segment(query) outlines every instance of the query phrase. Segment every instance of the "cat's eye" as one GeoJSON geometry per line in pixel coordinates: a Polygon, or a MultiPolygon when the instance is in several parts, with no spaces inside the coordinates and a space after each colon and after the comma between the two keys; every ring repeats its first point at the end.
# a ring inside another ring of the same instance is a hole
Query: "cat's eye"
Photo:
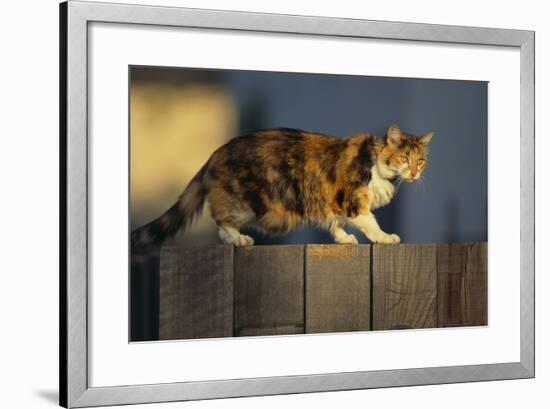
{"type": "Polygon", "coordinates": [[[418,160],[418,164],[422,165],[423,164],[426,162],[425,159],[421,159],[423,158],[419,159],[418,160]]]}
{"type": "Polygon", "coordinates": [[[398,159],[401,162],[406,162],[410,159],[406,156],[402,155],[403,156],[399,156],[398,159]]]}

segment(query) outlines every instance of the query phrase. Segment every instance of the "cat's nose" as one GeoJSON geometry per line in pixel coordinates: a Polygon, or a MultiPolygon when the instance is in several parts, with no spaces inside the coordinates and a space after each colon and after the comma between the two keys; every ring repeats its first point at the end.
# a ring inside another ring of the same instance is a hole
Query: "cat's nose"
{"type": "Polygon", "coordinates": [[[414,178],[416,176],[417,172],[416,170],[411,170],[411,177],[414,178]]]}

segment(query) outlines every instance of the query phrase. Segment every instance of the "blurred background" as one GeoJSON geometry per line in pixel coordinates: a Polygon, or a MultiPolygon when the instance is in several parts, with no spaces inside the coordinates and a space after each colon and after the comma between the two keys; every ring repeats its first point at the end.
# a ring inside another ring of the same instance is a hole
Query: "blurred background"
{"type": "MultiPolygon", "coordinates": [[[[389,205],[374,212],[381,226],[388,233],[398,233],[404,242],[454,242],[487,240],[487,82],[412,79],[297,73],[132,67],[130,74],[131,199],[130,204],[132,229],[156,218],[174,203],[189,181],[215,150],[233,137],[263,128],[288,127],[320,132],[342,137],[359,132],[367,132],[383,137],[389,124],[397,122],[406,133],[421,134],[431,131],[435,132],[427,169],[419,183],[401,185],[397,195],[389,205]]],[[[305,227],[283,236],[268,237],[247,229],[259,244],[291,243],[332,243],[329,234],[311,227],[305,227]]],[[[219,243],[214,225],[206,208],[197,224],[176,239],[185,243],[219,243]]],[[[360,234],[356,234],[360,241],[367,242],[360,234]]]]}

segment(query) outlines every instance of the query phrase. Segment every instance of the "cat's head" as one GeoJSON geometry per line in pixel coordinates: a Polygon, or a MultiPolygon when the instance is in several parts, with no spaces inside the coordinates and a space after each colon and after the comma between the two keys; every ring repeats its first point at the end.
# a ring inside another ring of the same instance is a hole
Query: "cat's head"
{"type": "Polygon", "coordinates": [[[428,156],[428,145],[433,136],[433,132],[420,136],[416,136],[403,132],[396,124],[389,126],[384,142],[384,146],[379,156],[379,164],[383,167],[386,174],[400,177],[407,182],[412,182],[420,178],[427,164],[428,156]]]}

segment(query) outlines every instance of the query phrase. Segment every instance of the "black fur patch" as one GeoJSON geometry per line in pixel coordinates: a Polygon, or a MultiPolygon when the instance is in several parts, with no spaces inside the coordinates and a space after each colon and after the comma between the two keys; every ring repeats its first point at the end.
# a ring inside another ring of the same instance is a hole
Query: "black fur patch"
{"type": "Polygon", "coordinates": [[[260,195],[257,191],[248,191],[243,194],[244,201],[245,199],[258,218],[262,217],[267,211],[266,207],[260,195]]]}
{"type": "Polygon", "coordinates": [[[287,209],[296,213],[302,216],[306,213],[303,201],[303,195],[300,182],[304,180],[304,150],[302,145],[298,143],[286,143],[281,145],[281,149],[282,153],[281,158],[276,165],[276,170],[281,176],[281,187],[285,190],[280,192],[280,200],[287,209]]]}
{"type": "Polygon", "coordinates": [[[215,168],[210,168],[209,170],[208,168],[208,173],[209,177],[215,180],[216,180],[220,179],[220,175],[219,171],[215,168]]]}
{"type": "Polygon", "coordinates": [[[225,180],[223,183],[223,189],[227,192],[231,194],[235,194],[236,193],[235,189],[231,180],[225,180]]]}
{"type": "Polygon", "coordinates": [[[288,128],[279,128],[276,130],[279,130],[282,134],[288,138],[293,139],[303,139],[304,131],[298,129],[288,128]]]}
{"type": "Polygon", "coordinates": [[[336,168],[337,162],[343,150],[345,150],[346,146],[344,143],[335,143],[328,146],[325,151],[325,154],[320,162],[321,171],[326,174],[327,180],[332,183],[336,183],[336,168]]]}
{"type": "Polygon", "coordinates": [[[374,164],[371,153],[374,147],[374,142],[373,138],[369,138],[362,142],[358,150],[358,154],[351,162],[348,168],[348,172],[351,176],[354,174],[358,176],[359,181],[363,184],[368,184],[372,176],[371,173],[371,169],[374,164]]]}
{"type": "Polygon", "coordinates": [[[345,195],[343,190],[339,190],[337,193],[336,197],[336,201],[339,207],[340,208],[344,207],[343,206],[345,195]]]}

